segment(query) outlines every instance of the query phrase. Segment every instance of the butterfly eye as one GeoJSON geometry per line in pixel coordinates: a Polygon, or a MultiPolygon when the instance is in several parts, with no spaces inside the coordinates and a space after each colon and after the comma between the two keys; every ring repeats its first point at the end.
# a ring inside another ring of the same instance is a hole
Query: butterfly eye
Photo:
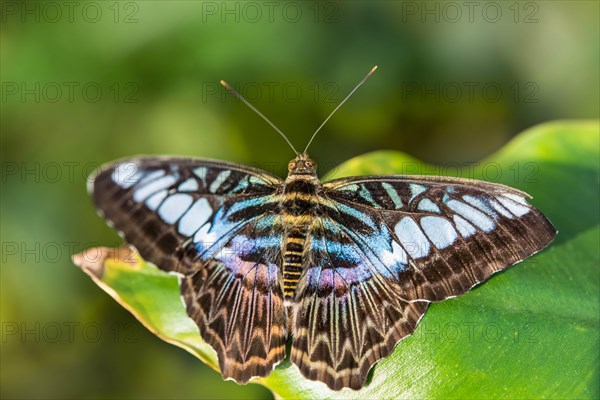
{"type": "Polygon", "coordinates": [[[315,162],[311,160],[307,160],[306,162],[306,166],[311,169],[315,168],[316,167],[316,163],[315,162]]]}
{"type": "Polygon", "coordinates": [[[288,166],[288,170],[291,171],[295,169],[296,167],[296,162],[297,161],[293,160],[289,162],[288,166]]]}

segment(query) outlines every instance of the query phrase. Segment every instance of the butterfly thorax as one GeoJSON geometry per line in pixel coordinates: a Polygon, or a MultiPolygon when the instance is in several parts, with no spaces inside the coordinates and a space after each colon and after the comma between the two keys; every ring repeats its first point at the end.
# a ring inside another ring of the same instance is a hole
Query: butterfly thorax
{"type": "Polygon", "coordinates": [[[284,185],[281,204],[281,213],[285,229],[285,233],[282,244],[283,264],[282,268],[284,295],[287,300],[293,298],[302,273],[308,246],[307,239],[318,205],[317,194],[321,184],[316,173],[316,163],[304,155],[300,155],[289,163],[288,168],[289,172],[284,185]]]}

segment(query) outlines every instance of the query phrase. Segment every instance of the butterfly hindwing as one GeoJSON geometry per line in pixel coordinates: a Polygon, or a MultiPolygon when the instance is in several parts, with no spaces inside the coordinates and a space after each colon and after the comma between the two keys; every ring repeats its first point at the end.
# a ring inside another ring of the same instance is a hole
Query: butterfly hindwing
{"type": "Polygon", "coordinates": [[[374,176],[341,179],[324,183],[326,196],[333,201],[334,217],[345,226],[356,227],[354,235],[375,255],[375,266],[381,274],[400,285],[403,298],[409,301],[419,300],[438,301],[464,293],[496,272],[504,269],[543,249],[556,236],[556,230],[542,213],[527,203],[527,194],[503,185],[457,178],[418,176],[374,176]]]}
{"type": "Polygon", "coordinates": [[[347,233],[345,227],[325,217],[311,231],[310,259],[298,288],[293,323],[294,335],[291,359],[306,377],[324,382],[335,391],[347,386],[356,390],[363,386],[368,372],[376,362],[390,354],[399,341],[413,332],[428,306],[427,302],[406,302],[399,298],[394,284],[378,274],[365,250],[347,233]]]}
{"type": "Polygon", "coordinates": [[[226,379],[233,379],[239,383],[245,383],[254,376],[267,376],[277,364],[285,358],[285,346],[287,339],[285,314],[279,269],[281,262],[281,237],[280,224],[273,224],[272,217],[266,216],[246,225],[238,232],[196,272],[183,278],[181,289],[188,313],[200,328],[202,338],[216,350],[222,375],[226,379]]]}

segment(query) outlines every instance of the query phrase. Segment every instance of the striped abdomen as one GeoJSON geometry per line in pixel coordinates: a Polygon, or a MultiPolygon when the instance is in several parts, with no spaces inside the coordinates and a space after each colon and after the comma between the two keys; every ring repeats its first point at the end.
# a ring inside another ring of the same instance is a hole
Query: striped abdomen
{"type": "Polygon", "coordinates": [[[293,297],[301,275],[303,270],[303,254],[305,249],[306,237],[306,231],[300,227],[295,227],[290,230],[286,239],[283,258],[283,282],[284,296],[289,299],[293,297]]]}
{"type": "Polygon", "coordinates": [[[319,183],[316,175],[290,175],[286,181],[284,192],[282,196],[281,209],[283,220],[287,233],[283,245],[283,264],[282,268],[283,278],[283,290],[286,300],[294,297],[297,286],[303,271],[306,260],[304,255],[307,247],[307,236],[314,219],[314,213],[317,205],[316,188],[319,183]]]}

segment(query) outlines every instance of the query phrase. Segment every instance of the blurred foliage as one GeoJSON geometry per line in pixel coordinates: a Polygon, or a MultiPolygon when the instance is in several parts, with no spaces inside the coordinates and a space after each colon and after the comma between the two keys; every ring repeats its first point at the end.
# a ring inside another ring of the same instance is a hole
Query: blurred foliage
{"type": "MultiPolygon", "coordinates": [[[[452,166],[475,162],[497,150],[516,133],[539,122],[563,118],[599,118],[599,6],[597,2],[498,2],[500,17],[484,2],[478,3],[471,17],[463,2],[459,19],[444,3],[390,2],[275,2],[272,14],[262,2],[141,1],[137,2],[90,1],[74,2],[2,1],[0,17],[2,199],[1,204],[2,255],[0,308],[2,324],[1,397],[260,398],[269,395],[261,387],[223,383],[191,356],[171,349],[153,336],[70,265],[69,255],[95,245],[117,246],[121,239],[96,216],[85,190],[86,176],[98,165],[115,158],[140,154],[175,154],[218,158],[259,166],[282,174],[292,153],[270,127],[217,85],[221,78],[238,88],[300,148],[330,111],[375,63],[381,68],[331,120],[313,143],[311,153],[325,171],[353,156],[372,150],[402,150],[434,165],[452,166]],[[499,97],[483,87],[502,90],[499,97]]],[[[570,192],[559,188],[549,196],[554,202],[568,198],[570,192]]],[[[571,220],[565,219],[565,226],[573,226],[581,215],[575,203],[571,220]]],[[[578,186],[576,175],[570,185],[578,186]]]]}

